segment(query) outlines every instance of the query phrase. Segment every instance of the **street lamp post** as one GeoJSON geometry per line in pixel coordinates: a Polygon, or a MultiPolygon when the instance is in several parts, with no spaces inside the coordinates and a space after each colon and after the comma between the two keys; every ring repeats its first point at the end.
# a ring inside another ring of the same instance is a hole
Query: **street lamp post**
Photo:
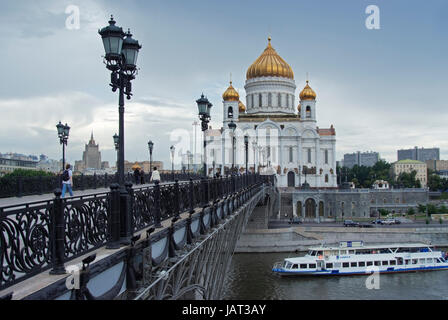
{"type": "MultiPolygon", "coordinates": [[[[125,186],[124,167],[124,95],[130,100],[132,95],[132,81],[137,73],[137,60],[139,51],[142,47],[137,40],[133,39],[129,29],[127,33],[124,33],[122,28],[117,26],[112,15],[108,26],[98,31],[102,39],[105,51],[104,61],[108,70],[111,71],[111,81],[110,85],[113,92],[119,91],[119,109],[118,158],[117,164],[119,191],[120,195],[119,226],[120,226],[119,235],[122,243],[130,243],[130,239],[132,235],[132,217],[130,213],[130,203],[129,194],[125,186]]],[[[108,248],[118,248],[119,244],[114,234],[113,240],[108,246],[108,248]]],[[[132,185],[127,186],[129,189],[132,185]]]]}
{"type": "Polygon", "coordinates": [[[235,133],[236,125],[232,120],[228,125],[229,129],[231,130],[232,140],[232,174],[234,173],[235,153],[235,133]]]}
{"type": "Polygon", "coordinates": [[[111,85],[113,93],[119,90],[119,139],[118,162],[118,171],[119,183],[122,189],[124,189],[124,94],[130,101],[132,94],[132,85],[131,81],[134,80],[137,72],[137,59],[139,51],[141,47],[137,40],[133,39],[129,30],[125,35],[121,27],[118,27],[112,16],[108,26],[98,31],[102,38],[105,51],[105,57],[104,59],[107,69],[111,71],[111,85]]]}
{"type": "Polygon", "coordinates": [[[174,162],[175,148],[176,147],[172,146],[170,148],[172,163],[172,181],[174,181],[174,162]]]}
{"type": "Polygon", "coordinates": [[[148,147],[150,155],[150,175],[152,172],[152,156],[154,144],[151,140],[148,143],[148,147]]]}
{"type": "Polygon", "coordinates": [[[252,143],[254,154],[254,175],[256,172],[256,154],[257,146],[257,142],[255,139],[252,143]]]}
{"type": "Polygon", "coordinates": [[[60,121],[56,126],[57,127],[58,135],[58,136],[60,140],[60,145],[61,143],[63,147],[62,158],[62,171],[66,170],[65,169],[65,146],[67,145],[68,141],[69,134],[70,128],[67,124],[63,125],[60,121]]]}
{"type": "Polygon", "coordinates": [[[204,176],[206,179],[207,175],[207,169],[206,148],[206,131],[208,128],[208,124],[211,118],[210,115],[211,107],[213,106],[203,94],[202,94],[200,99],[197,100],[199,119],[201,120],[201,127],[204,137],[203,146],[204,144],[204,157],[203,155],[204,162],[203,167],[204,165],[204,176]]]}
{"type": "Polygon", "coordinates": [[[245,150],[245,158],[246,172],[246,176],[248,173],[248,150],[249,140],[249,136],[247,135],[244,136],[245,150]]]}

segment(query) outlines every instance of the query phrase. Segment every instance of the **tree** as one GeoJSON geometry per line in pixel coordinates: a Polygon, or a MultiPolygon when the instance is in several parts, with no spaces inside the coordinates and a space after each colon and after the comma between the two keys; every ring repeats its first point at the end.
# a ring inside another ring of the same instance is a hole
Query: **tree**
{"type": "Polygon", "coordinates": [[[26,177],[46,176],[54,176],[54,174],[40,170],[39,171],[35,170],[23,169],[16,169],[11,173],[7,174],[2,178],[26,177]]]}
{"type": "Polygon", "coordinates": [[[438,210],[436,206],[433,204],[428,204],[427,207],[428,215],[430,216],[434,214],[437,214],[438,210]]]}
{"type": "Polygon", "coordinates": [[[425,213],[426,211],[426,205],[420,204],[418,204],[417,212],[418,211],[420,213],[425,213]]]}
{"type": "Polygon", "coordinates": [[[414,215],[415,213],[415,212],[414,208],[410,208],[407,210],[407,214],[410,215],[414,215]]]}

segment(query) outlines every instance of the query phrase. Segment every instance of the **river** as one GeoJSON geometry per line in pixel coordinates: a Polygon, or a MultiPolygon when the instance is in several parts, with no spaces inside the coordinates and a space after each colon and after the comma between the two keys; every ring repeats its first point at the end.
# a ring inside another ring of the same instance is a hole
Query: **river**
{"type": "Polygon", "coordinates": [[[448,271],[434,271],[413,273],[391,274],[380,274],[379,279],[379,289],[368,289],[366,285],[367,276],[296,277],[282,278],[272,273],[271,269],[274,263],[288,257],[297,256],[297,254],[279,253],[266,253],[258,254],[253,253],[249,254],[234,254],[231,265],[225,281],[223,300],[230,300],[362,300],[424,300],[428,299],[435,300],[448,300],[448,271]]]}

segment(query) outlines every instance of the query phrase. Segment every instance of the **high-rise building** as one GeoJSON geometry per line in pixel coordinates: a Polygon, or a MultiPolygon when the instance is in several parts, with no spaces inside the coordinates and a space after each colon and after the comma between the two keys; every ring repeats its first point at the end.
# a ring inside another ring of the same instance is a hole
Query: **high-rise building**
{"type": "Polygon", "coordinates": [[[75,162],[75,171],[81,172],[87,169],[94,169],[98,170],[102,169],[101,154],[99,151],[99,145],[95,143],[92,131],[91,137],[89,143],[85,145],[85,150],[83,153],[83,160],[75,162]]]}
{"type": "Polygon", "coordinates": [[[402,149],[397,151],[397,155],[398,161],[407,159],[420,161],[424,162],[428,160],[440,160],[440,149],[438,148],[421,148],[415,147],[412,149],[402,149]]]}
{"type": "Polygon", "coordinates": [[[358,151],[358,152],[350,154],[346,154],[344,155],[343,166],[347,167],[348,168],[353,168],[355,165],[360,166],[372,167],[373,166],[380,160],[379,153],[377,152],[362,152],[358,151]]]}

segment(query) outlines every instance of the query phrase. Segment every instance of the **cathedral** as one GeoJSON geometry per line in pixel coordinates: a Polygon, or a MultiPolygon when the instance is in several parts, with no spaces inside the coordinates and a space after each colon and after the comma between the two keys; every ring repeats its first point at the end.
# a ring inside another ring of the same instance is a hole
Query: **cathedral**
{"type": "Polygon", "coordinates": [[[336,163],[336,136],[334,126],[325,129],[317,127],[317,94],[311,87],[308,80],[299,95],[298,105],[295,98],[296,86],[293,70],[276,51],[271,44],[270,36],[266,49],[247,70],[245,88],[246,94],[245,105],[241,100],[240,96],[231,83],[223,95],[223,126],[221,130],[207,130],[206,135],[213,140],[207,151],[207,158],[212,154],[213,159],[207,159],[207,163],[213,163],[213,168],[208,169],[226,174],[234,169],[244,173],[247,165],[249,171],[276,174],[278,187],[306,187],[328,189],[337,188],[336,163]],[[221,132],[221,139],[212,139],[217,135],[215,131],[221,132]]]}

